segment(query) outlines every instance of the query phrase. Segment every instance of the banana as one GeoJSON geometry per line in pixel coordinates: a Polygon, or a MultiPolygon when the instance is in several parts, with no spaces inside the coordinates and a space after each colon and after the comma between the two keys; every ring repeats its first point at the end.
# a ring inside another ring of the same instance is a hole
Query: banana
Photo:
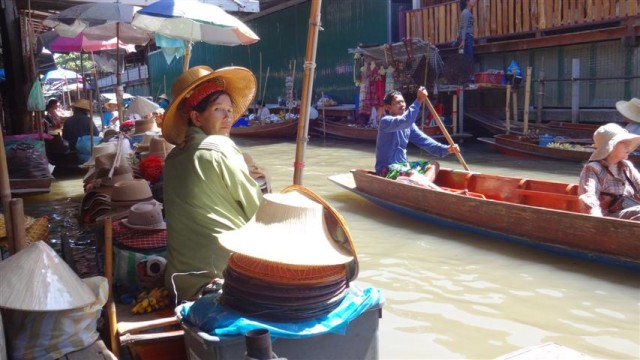
{"type": "Polygon", "coordinates": [[[158,287],[150,290],[150,291],[141,293],[136,297],[136,301],[134,305],[131,310],[133,314],[140,314],[147,313],[165,308],[171,304],[169,296],[169,292],[166,288],[162,287],[158,287]]]}

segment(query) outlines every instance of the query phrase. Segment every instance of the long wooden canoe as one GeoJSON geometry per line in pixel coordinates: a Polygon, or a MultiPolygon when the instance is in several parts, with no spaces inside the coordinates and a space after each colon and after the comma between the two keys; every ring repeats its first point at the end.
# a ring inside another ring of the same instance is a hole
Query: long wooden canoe
{"type": "MultiPolygon", "coordinates": [[[[551,147],[538,145],[538,139],[530,136],[523,136],[507,134],[496,135],[492,138],[479,138],[477,140],[490,144],[502,152],[510,155],[525,156],[541,157],[580,162],[586,162],[595,149],[588,147],[582,145],[586,144],[574,144],[568,140],[561,142],[567,147],[551,147]],[[580,147],[575,146],[580,145],[580,147]]],[[[640,154],[636,152],[629,155],[629,160],[635,164],[640,164],[640,154]]]]}
{"type": "Polygon", "coordinates": [[[385,208],[423,220],[498,238],[514,241],[557,252],[640,270],[640,222],[603,217],[597,217],[581,213],[577,193],[577,185],[557,182],[501,176],[441,168],[434,183],[445,188],[469,191],[472,196],[446,191],[440,191],[384,178],[365,170],[352,170],[350,174],[341,174],[330,177],[331,181],[385,208]]]}
{"type": "MultiPolygon", "coordinates": [[[[542,124],[534,123],[529,122],[529,132],[541,134],[549,134],[555,136],[563,136],[569,138],[588,139],[592,139],[593,134],[599,125],[595,124],[576,124],[554,121],[550,121],[542,124]]],[[[470,118],[483,128],[493,135],[503,134],[507,132],[506,123],[504,119],[494,115],[489,112],[475,111],[467,111],[465,116],[470,118]]],[[[509,129],[509,134],[525,135],[523,124],[520,120],[519,122],[511,122],[509,129]]]]}
{"type": "MultiPolygon", "coordinates": [[[[298,119],[288,120],[278,122],[263,124],[255,124],[245,127],[232,127],[230,133],[231,137],[274,138],[290,138],[296,136],[298,124],[298,119]]],[[[315,122],[311,119],[310,126],[315,122]]]]}
{"type": "MultiPolygon", "coordinates": [[[[377,128],[372,128],[359,126],[353,123],[348,123],[333,121],[325,121],[321,119],[313,124],[314,131],[322,136],[329,136],[346,139],[376,142],[377,138],[377,128]]],[[[434,139],[439,140],[443,140],[444,138],[440,129],[438,126],[428,126],[426,125],[422,127],[422,131],[434,139]]],[[[453,139],[471,137],[471,134],[451,134],[453,139]]],[[[447,125],[447,130],[451,133],[452,127],[447,125]]]]}

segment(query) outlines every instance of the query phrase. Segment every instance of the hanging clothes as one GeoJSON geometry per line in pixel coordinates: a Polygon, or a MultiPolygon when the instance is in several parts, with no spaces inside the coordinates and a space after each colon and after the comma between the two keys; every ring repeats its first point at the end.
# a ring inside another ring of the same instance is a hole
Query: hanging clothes
{"type": "Polygon", "coordinates": [[[371,108],[374,107],[383,106],[383,102],[385,87],[385,77],[383,77],[384,71],[381,71],[381,67],[376,64],[375,61],[371,61],[370,65],[367,67],[366,72],[368,75],[368,83],[366,87],[366,99],[363,108],[367,114],[371,114],[371,108]]]}

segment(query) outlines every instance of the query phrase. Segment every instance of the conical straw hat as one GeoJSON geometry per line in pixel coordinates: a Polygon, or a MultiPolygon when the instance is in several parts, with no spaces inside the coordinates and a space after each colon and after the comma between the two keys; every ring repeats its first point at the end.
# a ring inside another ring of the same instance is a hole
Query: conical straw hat
{"type": "Polygon", "coordinates": [[[79,308],[89,305],[95,301],[95,294],[52,248],[42,241],[38,241],[0,263],[0,307],[26,311],[58,311],[79,308]]]}
{"type": "Polygon", "coordinates": [[[344,248],[333,240],[327,228],[324,218],[322,205],[306,197],[298,192],[265,194],[255,216],[245,225],[239,229],[226,232],[219,235],[219,242],[226,248],[234,252],[261,259],[285,264],[298,265],[309,265],[313,266],[345,264],[352,260],[353,256],[344,248]]]}

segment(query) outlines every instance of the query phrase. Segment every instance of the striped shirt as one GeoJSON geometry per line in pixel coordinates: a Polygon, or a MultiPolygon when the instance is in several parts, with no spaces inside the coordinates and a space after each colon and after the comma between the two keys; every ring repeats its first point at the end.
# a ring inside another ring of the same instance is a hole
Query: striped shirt
{"type": "Polygon", "coordinates": [[[611,200],[611,196],[608,196],[603,193],[615,194],[634,195],[636,189],[640,189],[640,174],[629,161],[623,160],[616,164],[606,167],[600,162],[595,161],[587,163],[581,172],[579,186],[579,198],[584,206],[586,211],[590,214],[600,216],[608,214],[607,210],[602,208],[601,204],[606,203],[611,200]],[[629,180],[633,182],[632,186],[629,180]]]}

